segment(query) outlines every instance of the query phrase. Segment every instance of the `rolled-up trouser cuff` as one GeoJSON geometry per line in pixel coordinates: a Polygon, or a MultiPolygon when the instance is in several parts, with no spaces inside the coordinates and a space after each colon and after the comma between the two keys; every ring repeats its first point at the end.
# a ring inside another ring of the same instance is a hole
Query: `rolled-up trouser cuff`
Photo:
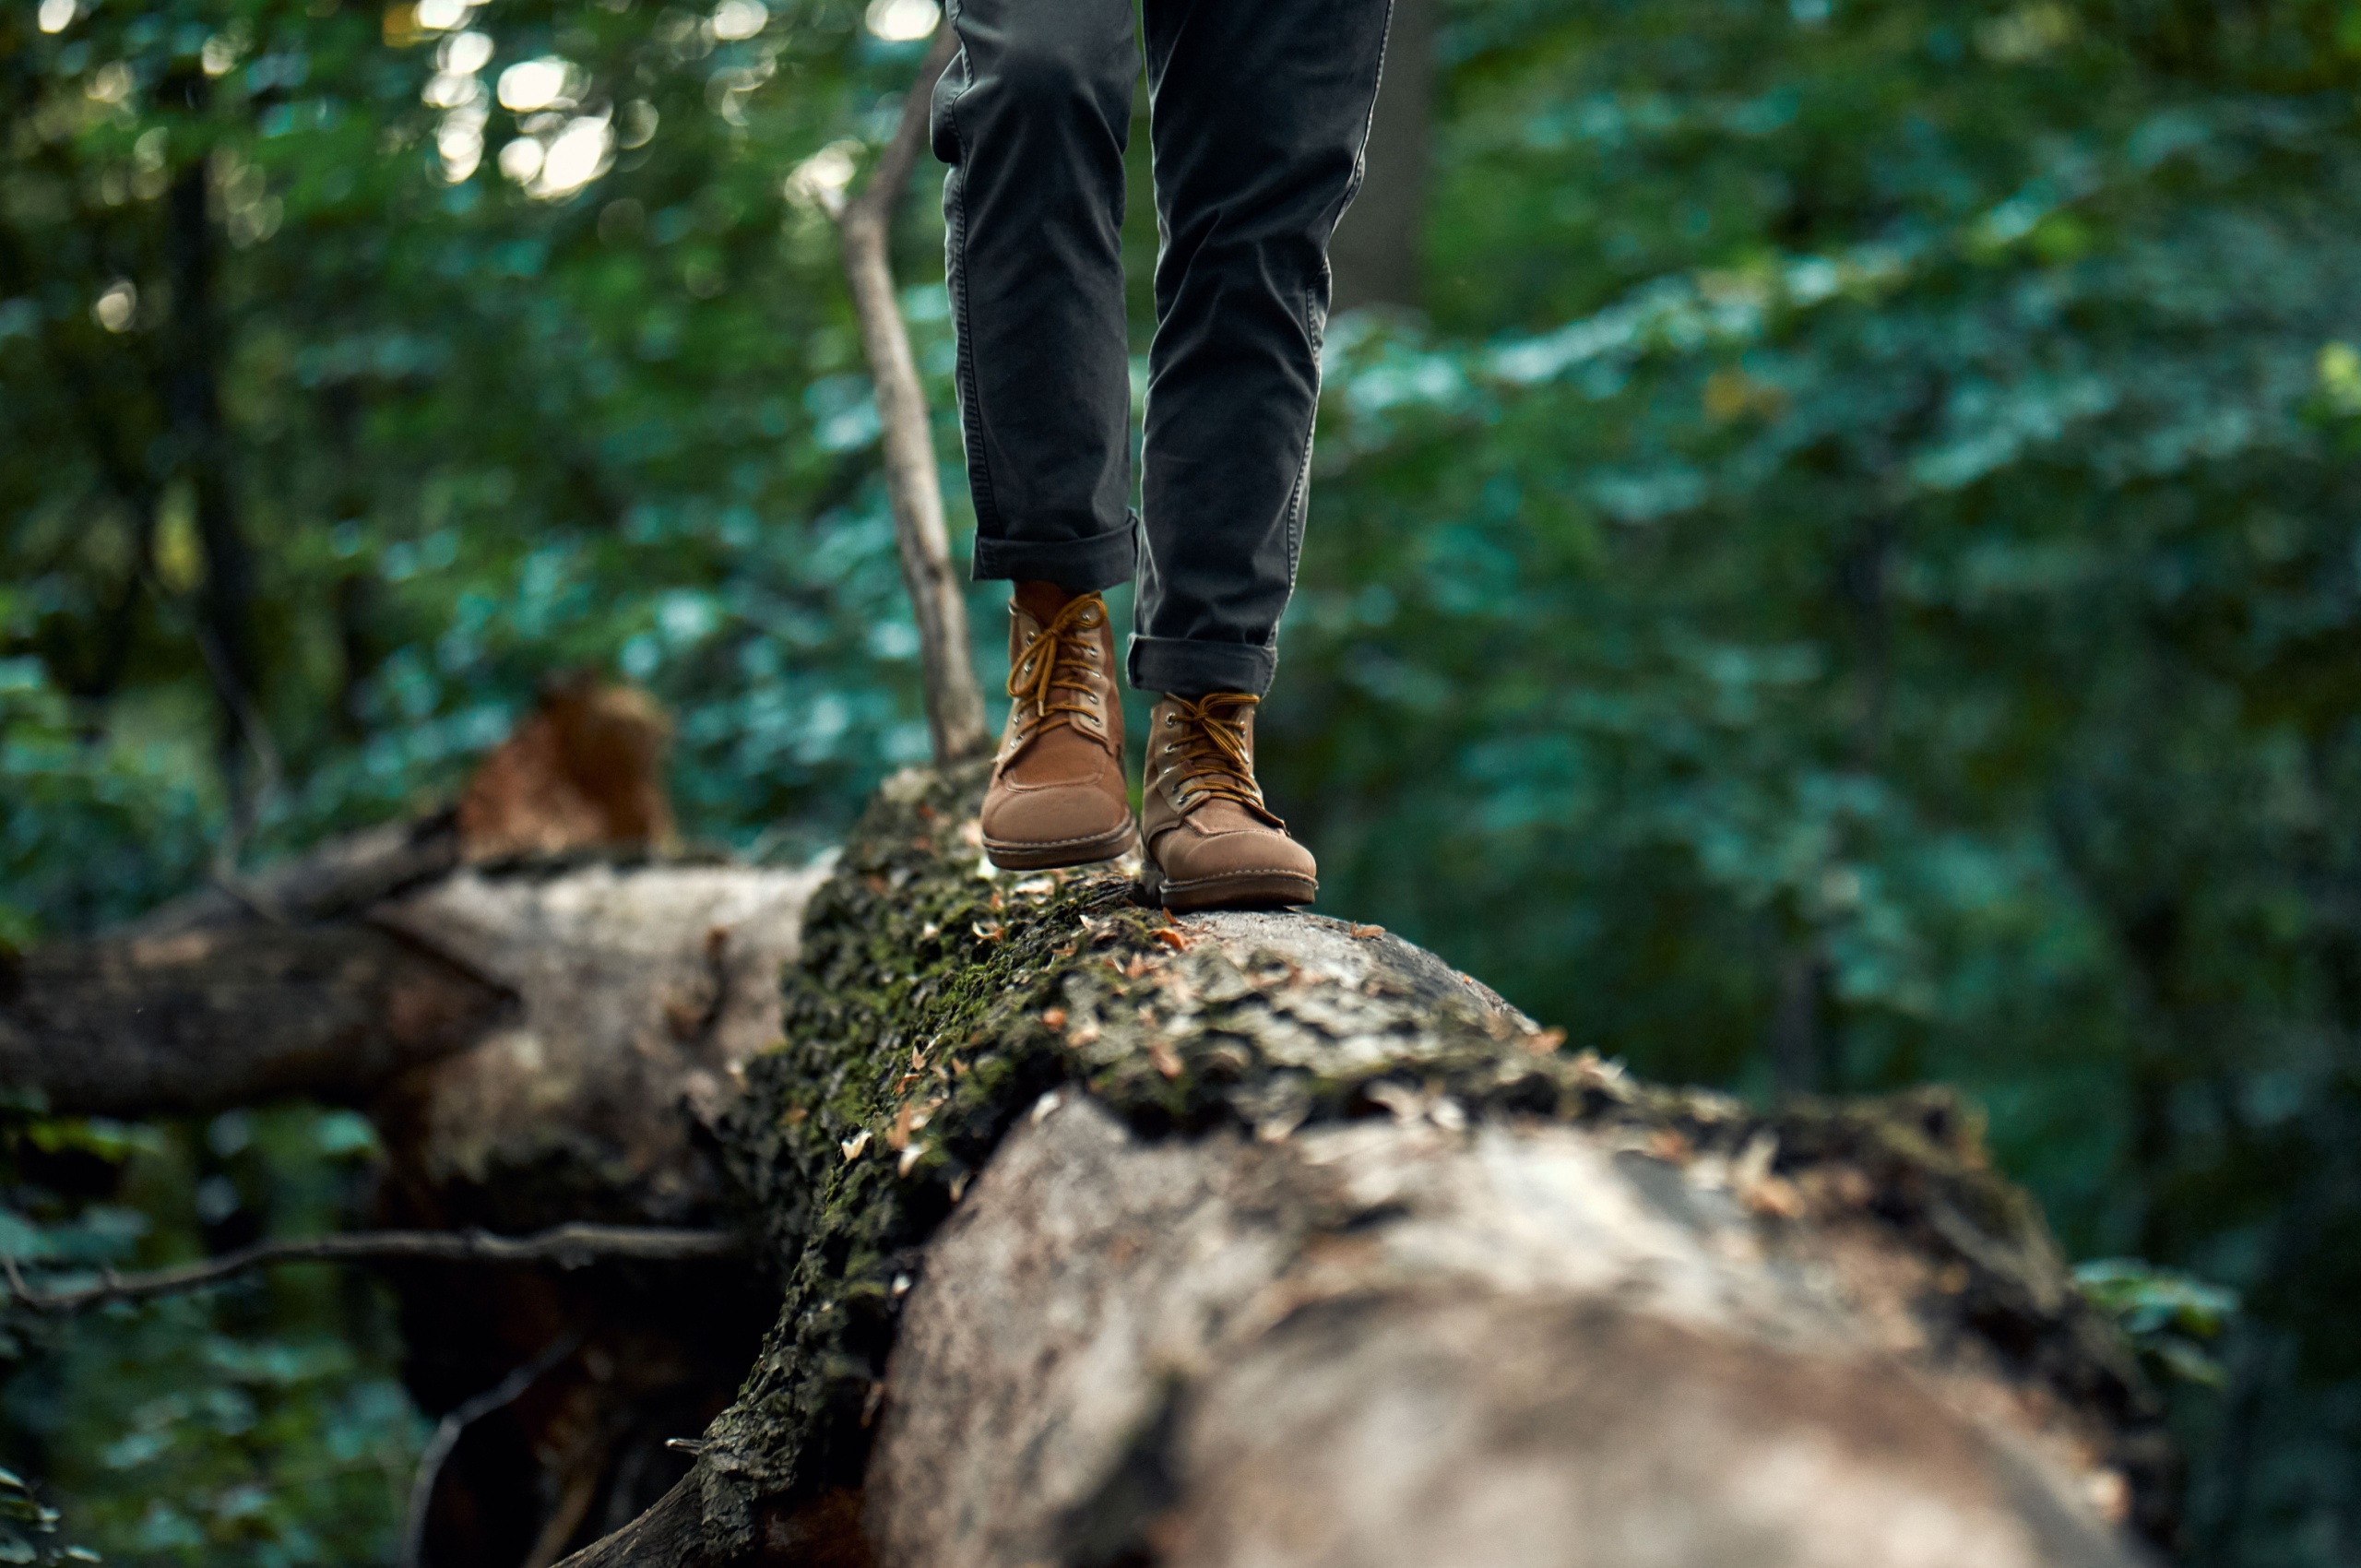
{"type": "Polygon", "coordinates": [[[1137,690],[1197,697],[1212,692],[1237,692],[1260,696],[1268,691],[1275,671],[1275,649],[1268,646],[1151,637],[1135,635],[1130,639],[1127,668],[1131,683],[1137,690]]]}
{"type": "Polygon", "coordinates": [[[1131,581],[1135,575],[1138,552],[1137,520],[1135,513],[1118,528],[1088,538],[1060,541],[1030,541],[977,537],[971,576],[976,580],[1049,581],[1074,593],[1096,591],[1131,581]]]}

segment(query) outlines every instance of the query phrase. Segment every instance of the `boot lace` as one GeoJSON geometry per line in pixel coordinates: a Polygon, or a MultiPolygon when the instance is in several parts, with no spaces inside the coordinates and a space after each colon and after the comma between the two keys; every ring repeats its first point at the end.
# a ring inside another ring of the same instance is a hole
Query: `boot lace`
{"type": "Polygon", "coordinates": [[[1176,802],[1188,809],[1207,799],[1231,799],[1276,828],[1285,825],[1269,808],[1254,778],[1246,721],[1259,703],[1257,696],[1240,693],[1214,693],[1196,700],[1173,695],[1167,723],[1180,733],[1165,748],[1179,753],[1176,802]]]}
{"type": "Polygon", "coordinates": [[[1106,613],[1102,599],[1093,593],[1071,600],[1041,631],[1028,638],[1006,682],[1005,692],[1016,703],[1017,736],[1023,739],[1058,723],[1072,724],[1069,714],[1097,714],[1097,630],[1106,613]]]}

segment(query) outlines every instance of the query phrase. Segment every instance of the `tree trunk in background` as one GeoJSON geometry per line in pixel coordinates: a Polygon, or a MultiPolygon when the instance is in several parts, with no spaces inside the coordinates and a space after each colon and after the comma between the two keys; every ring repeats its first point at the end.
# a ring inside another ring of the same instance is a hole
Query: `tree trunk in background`
{"type": "Polygon", "coordinates": [[[1437,0],[1394,0],[1382,77],[1366,153],[1363,184],[1338,226],[1331,246],[1335,311],[1378,303],[1416,308],[1421,299],[1422,232],[1429,165],[1437,0]]]}
{"type": "MultiPolygon", "coordinates": [[[[113,606],[105,615],[99,647],[87,656],[66,659],[53,652],[49,656],[67,691],[78,699],[100,700],[113,694],[129,663],[153,568],[152,550],[160,495],[156,477],[149,469],[138,420],[92,375],[91,367],[73,352],[53,351],[43,361],[42,373],[51,376],[75,411],[105,488],[122,508],[130,557],[113,606]]],[[[38,291],[34,274],[18,238],[0,224],[0,295],[31,295],[38,291]]]]}
{"type": "Polygon", "coordinates": [[[1766,1047],[1775,1092],[1783,1097],[1825,1093],[1836,1088],[1832,1059],[1837,1043],[1830,1033],[1827,1010],[1830,966],[1816,934],[1806,934],[1782,960],[1777,970],[1777,992],[1766,1047]]]}
{"type": "MultiPolygon", "coordinates": [[[[182,169],[166,192],[166,255],[172,292],[165,394],[178,469],[192,488],[195,524],[205,564],[195,633],[223,711],[219,756],[231,808],[230,831],[219,862],[232,868],[265,794],[276,784],[277,754],[262,722],[259,671],[253,621],[253,557],[239,523],[219,384],[221,348],[215,291],[217,240],[210,219],[209,157],[201,156],[182,169]]],[[[166,86],[194,114],[203,110],[209,90],[204,76],[188,71],[166,86]]]]}

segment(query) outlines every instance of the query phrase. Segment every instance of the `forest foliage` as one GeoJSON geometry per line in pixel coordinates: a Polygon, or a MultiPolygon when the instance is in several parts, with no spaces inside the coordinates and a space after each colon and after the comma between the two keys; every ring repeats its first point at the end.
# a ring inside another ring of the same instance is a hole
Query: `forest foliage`
{"type": "MultiPolygon", "coordinates": [[[[1420,299],[1332,323],[1305,568],[1263,735],[1273,798],[1323,857],[1324,908],[1404,932],[1637,1072],[1767,1094],[1955,1082],[1987,1109],[2001,1162],[2038,1191],[2093,1291],[2148,1338],[2190,1455],[2190,1562],[2299,1568],[2361,1563],[2361,6],[2345,0],[1448,0],[1439,29],[1420,299]]],[[[199,879],[438,799],[557,671],[589,666],[645,684],[675,716],[672,788],[689,837],[758,858],[801,858],[833,840],[874,780],[926,748],[867,379],[817,188],[860,177],[935,18],[930,0],[20,0],[0,21],[0,941],[20,944],[121,919],[199,879]]],[[[131,1561],[330,1562],[384,1556],[423,1424],[400,1393],[386,1313],[365,1278],[307,1268],[206,1299],[56,1325],[11,1321],[3,1455],[42,1480],[70,1538],[131,1561]]],[[[357,1118],[290,1107],[194,1126],[75,1123],[10,1109],[5,1250],[72,1262],[155,1262],[365,1213],[371,1134],[357,1118]]],[[[932,177],[903,219],[896,263],[963,532],[932,177]]],[[[1145,137],[1135,135],[1129,253],[1139,362],[1151,332],[1145,137]]],[[[979,666],[998,667],[996,594],[976,588],[979,666]]]]}

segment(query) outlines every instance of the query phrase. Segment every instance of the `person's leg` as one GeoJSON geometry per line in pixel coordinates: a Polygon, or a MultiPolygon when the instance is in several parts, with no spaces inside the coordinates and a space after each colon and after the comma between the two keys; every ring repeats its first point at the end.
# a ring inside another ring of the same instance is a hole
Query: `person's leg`
{"type": "Polygon", "coordinates": [[[1261,695],[1273,679],[1276,626],[1291,592],[1303,521],[1320,350],[1329,303],[1328,239],[1358,181],[1389,14],[1389,0],[1145,0],[1157,208],[1163,243],[1155,283],[1158,313],[1147,401],[1143,501],[1146,542],[1129,668],[1134,686],[1191,697],[1218,691],[1261,695]]]}
{"type": "Polygon", "coordinates": [[[1122,723],[1106,603],[1097,591],[1133,576],[1137,548],[1130,507],[1128,348],[1119,237],[1123,208],[1123,156],[1139,64],[1129,0],[953,0],[950,18],[962,45],[933,99],[933,147],[954,167],[946,182],[947,263],[958,352],[958,395],[978,528],[975,576],[1017,580],[1010,609],[1011,712],[980,814],[986,851],[1003,868],[1083,864],[1124,852],[1137,838],[1124,776],[1122,723]]]}
{"type": "Polygon", "coordinates": [[[1145,0],[1157,203],[1163,243],[1156,282],[1159,323],[1151,355],[1142,498],[1146,541],[1129,666],[1133,684],[1166,695],[1151,716],[1143,814],[1146,883],[1166,909],[1306,903],[1317,896],[1316,861],[1264,804],[1253,770],[1255,706],[1275,674],[1276,628],[1292,589],[1303,523],[1321,346],[1330,298],[1327,241],[1358,182],[1390,12],[1389,0],[1145,0]]]}
{"type": "Polygon", "coordinates": [[[953,166],[944,188],[948,276],[958,355],[957,390],[978,529],[975,576],[1050,581],[1076,593],[1124,582],[1134,573],[1134,533],[1130,510],[1128,346],[1119,235],[1123,213],[1123,157],[1140,65],[1129,0],[953,0],[949,16],[961,45],[933,95],[932,138],[936,155],[953,166]]]}

